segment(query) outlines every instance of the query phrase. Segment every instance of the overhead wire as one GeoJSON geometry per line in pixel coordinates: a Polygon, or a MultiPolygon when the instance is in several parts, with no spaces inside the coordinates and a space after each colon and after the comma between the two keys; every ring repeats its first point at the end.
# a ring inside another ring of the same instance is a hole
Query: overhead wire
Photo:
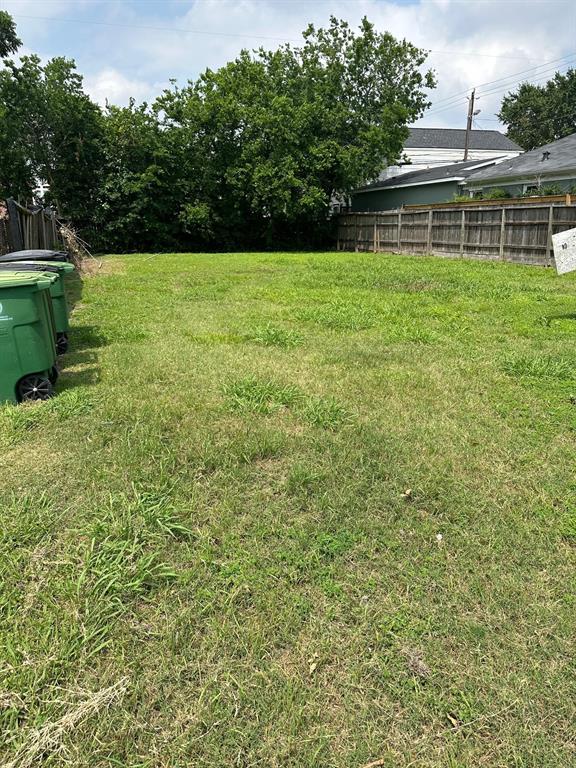
{"type": "Polygon", "coordinates": [[[515,78],[521,75],[529,73],[551,64],[557,63],[563,61],[576,58],[576,53],[572,53],[561,57],[544,62],[538,66],[515,72],[497,79],[477,84],[464,91],[458,92],[443,98],[434,103],[436,105],[440,105],[445,102],[451,101],[461,95],[463,96],[467,94],[471,88],[481,88],[486,86],[495,84],[515,78]]]}
{"type": "MultiPolygon", "coordinates": [[[[503,84],[496,88],[490,89],[487,91],[481,91],[476,94],[476,101],[489,96],[503,93],[526,81],[521,79],[503,84]]],[[[441,113],[461,106],[467,102],[467,97],[460,97],[454,101],[444,104],[437,108],[435,103],[432,107],[426,114],[428,116],[441,113]]],[[[532,85],[538,85],[546,82],[550,80],[550,75],[543,72],[542,76],[530,81],[532,85]]],[[[555,68],[551,70],[560,74],[564,74],[571,68],[571,63],[565,67],[560,69],[555,68]]]]}

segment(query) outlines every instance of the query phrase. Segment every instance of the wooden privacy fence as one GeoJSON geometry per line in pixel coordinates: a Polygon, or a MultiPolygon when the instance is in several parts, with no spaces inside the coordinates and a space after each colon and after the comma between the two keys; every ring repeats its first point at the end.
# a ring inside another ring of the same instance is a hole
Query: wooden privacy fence
{"type": "Polygon", "coordinates": [[[496,205],[476,207],[444,208],[431,207],[414,210],[399,209],[372,213],[355,213],[339,214],[337,250],[369,251],[373,252],[386,251],[410,253],[422,253],[514,262],[547,266],[553,264],[552,234],[576,227],[576,205],[540,205],[529,204],[521,206],[496,205]]]}
{"type": "Polygon", "coordinates": [[[7,199],[4,203],[0,201],[0,254],[17,250],[38,248],[43,249],[52,249],[61,247],[55,212],[51,209],[45,209],[41,207],[29,208],[23,206],[11,199],[7,199]]]}

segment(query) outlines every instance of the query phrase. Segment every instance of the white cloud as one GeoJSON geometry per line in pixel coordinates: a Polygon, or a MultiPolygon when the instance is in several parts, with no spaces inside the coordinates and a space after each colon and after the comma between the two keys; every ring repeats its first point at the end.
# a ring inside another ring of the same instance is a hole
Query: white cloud
{"type": "Polygon", "coordinates": [[[161,91],[164,86],[136,79],[130,79],[114,68],[105,68],[94,74],[84,78],[84,88],[91,98],[103,107],[107,102],[121,106],[126,105],[132,96],[138,103],[144,101],[151,101],[161,91]]]}
{"type": "MultiPolygon", "coordinates": [[[[576,4],[562,0],[493,1],[429,0],[398,4],[389,0],[336,0],[308,2],[297,0],[195,0],[136,3],[118,0],[101,3],[91,0],[44,0],[43,4],[28,0],[4,2],[5,7],[17,14],[17,8],[36,9],[36,15],[58,17],[58,22],[27,21],[17,17],[20,34],[31,49],[39,38],[44,53],[74,56],[95,99],[125,103],[130,93],[136,98],[150,99],[172,76],[182,84],[208,67],[215,68],[236,56],[242,47],[275,47],[279,42],[258,37],[297,40],[309,22],[325,26],[331,14],[348,20],[355,27],[365,14],[381,30],[387,30],[432,51],[428,62],[436,71],[439,85],[432,95],[433,107],[421,124],[464,127],[466,108],[465,91],[498,78],[510,78],[478,89],[481,126],[499,127],[493,120],[506,87],[512,89],[523,77],[515,73],[574,52],[576,36],[576,4]],[[95,21],[99,24],[71,24],[63,19],[95,21]]],[[[555,70],[553,65],[525,74],[528,79],[547,79],[555,70]]]]}

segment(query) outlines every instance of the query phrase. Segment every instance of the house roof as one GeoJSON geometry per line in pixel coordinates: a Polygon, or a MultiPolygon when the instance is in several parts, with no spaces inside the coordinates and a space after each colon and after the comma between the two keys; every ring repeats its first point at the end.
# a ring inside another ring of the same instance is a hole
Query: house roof
{"type": "Polygon", "coordinates": [[[469,180],[469,185],[483,184],[487,181],[523,178],[527,177],[531,180],[539,176],[555,176],[572,171],[576,172],[576,132],[564,138],[524,153],[514,158],[506,160],[493,167],[485,169],[473,174],[469,180]]]}
{"type": "Polygon", "coordinates": [[[354,192],[364,192],[430,183],[438,183],[463,180],[479,168],[484,168],[488,165],[492,165],[501,158],[495,157],[489,159],[464,161],[436,167],[404,173],[384,180],[380,180],[356,190],[354,192]]]}
{"type": "MultiPolygon", "coordinates": [[[[410,128],[410,134],[404,145],[404,149],[413,148],[423,148],[464,149],[466,129],[430,128],[410,128]]],[[[518,151],[522,151],[521,147],[503,134],[496,130],[471,130],[469,148],[473,150],[518,151]]]]}

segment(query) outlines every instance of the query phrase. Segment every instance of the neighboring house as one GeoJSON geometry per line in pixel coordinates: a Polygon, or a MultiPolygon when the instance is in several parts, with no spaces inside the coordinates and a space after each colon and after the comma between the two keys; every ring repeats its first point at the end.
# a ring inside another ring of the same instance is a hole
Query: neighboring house
{"type": "Polygon", "coordinates": [[[528,152],[520,156],[474,173],[467,179],[466,190],[471,196],[497,188],[505,189],[513,196],[547,187],[556,187],[562,191],[569,191],[576,188],[576,133],[528,152]]]}
{"type": "Polygon", "coordinates": [[[381,180],[352,192],[351,210],[359,212],[366,211],[379,211],[397,208],[407,204],[424,204],[451,201],[456,194],[460,194],[468,176],[482,168],[493,165],[504,158],[494,157],[482,161],[474,160],[401,174],[392,178],[381,180]]]}
{"type": "MultiPolygon", "coordinates": [[[[430,128],[410,128],[410,134],[404,145],[404,154],[409,162],[402,160],[397,166],[390,166],[382,172],[380,179],[390,178],[403,173],[446,165],[450,163],[463,161],[464,155],[466,130],[462,129],[430,128]]],[[[495,130],[472,130],[470,134],[468,160],[484,160],[497,156],[507,158],[517,157],[524,150],[503,134],[495,130]]]]}

